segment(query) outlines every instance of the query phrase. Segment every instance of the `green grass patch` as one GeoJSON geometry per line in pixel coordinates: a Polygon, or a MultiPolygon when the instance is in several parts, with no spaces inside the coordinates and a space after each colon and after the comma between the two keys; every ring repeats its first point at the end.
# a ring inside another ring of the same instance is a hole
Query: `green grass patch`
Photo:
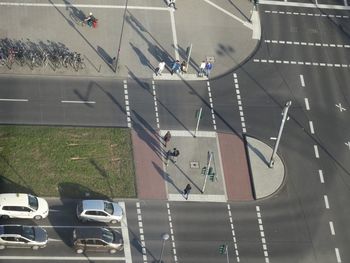
{"type": "Polygon", "coordinates": [[[83,198],[87,197],[98,198],[135,197],[135,175],[132,155],[131,136],[129,129],[105,128],[69,128],[25,126],[0,126],[0,192],[26,192],[41,196],[52,196],[64,198],[83,198]]]}

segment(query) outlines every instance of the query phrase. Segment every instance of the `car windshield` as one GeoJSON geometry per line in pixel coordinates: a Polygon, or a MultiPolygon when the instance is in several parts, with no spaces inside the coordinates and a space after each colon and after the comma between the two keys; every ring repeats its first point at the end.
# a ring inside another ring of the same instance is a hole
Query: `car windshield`
{"type": "Polygon", "coordinates": [[[107,229],[103,228],[102,231],[102,238],[105,242],[110,243],[112,243],[114,239],[113,233],[107,229]]]}
{"type": "Polygon", "coordinates": [[[114,211],[113,204],[110,202],[104,202],[104,211],[107,212],[107,213],[112,215],[114,211]]]}
{"type": "Polygon", "coordinates": [[[28,201],[29,205],[32,209],[37,210],[38,208],[38,199],[35,197],[31,195],[28,195],[28,201]]]}
{"type": "Polygon", "coordinates": [[[22,231],[22,236],[27,238],[31,240],[35,240],[35,235],[34,228],[29,226],[23,226],[22,231]]]}

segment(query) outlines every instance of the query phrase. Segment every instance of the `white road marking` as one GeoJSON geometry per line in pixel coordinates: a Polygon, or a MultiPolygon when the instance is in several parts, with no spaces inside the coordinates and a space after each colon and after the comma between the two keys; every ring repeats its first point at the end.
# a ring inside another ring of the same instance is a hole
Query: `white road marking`
{"type": "Polygon", "coordinates": [[[125,263],[132,263],[132,258],[131,254],[130,241],[128,229],[127,216],[125,204],[124,202],[118,202],[118,203],[122,208],[124,212],[124,215],[121,222],[122,234],[124,243],[124,247],[125,263]]]}
{"type": "Polygon", "coordinates": [[[93,101],[70,101],[62,100],[61,103],[69,103],[84,104],[94,104],[97,102],[93,101]]]}
{"type": "MultiPolygon", "coordinates": [[[[301,16],[306,16],[304,15],[311,16],[316,16],[316,14],[318,18],[318,14],[312,13],[295,13],[291,14],[286,12],[280,11],[279,10],[278,14],[297,15],[296,16],[300,15],[301,16]]],[[[338,15],[337,18],[344,18],[348,19],[350,17],[348,16],[342,16],[338,15]]],[[[321,15],[321,17],[329,17],[327,18],[331,17],[331,18],[335,16],[333,15],[321,15]]],[[[272,11],[273,14],[277,14],[278,13],[276,12],[272,11]]],[[[270,12],[266,12],[265,10],[265,13],[269,13],[270,15],[270,12]]],[[[303,42],[305,46],[307,44],[303,42]]]]}
{"type": "Polygon", "coordinates": [[[330,230],[332,235],[336,235],[335,234],[334,226],[332,221],[329,221],[330,230]]]}
{"type": "Polygon", "coordinates": [[[239,262],[240,262],[239,252],[237,243],[236,238],[234,226],[232,216],[230,204],[227,204],[227,208],[228,210],[231,229],[233,240],[234,246],[234,250],[236,257],[236,261],[239,262]]]}
{"type": "Polygon", "coordinates": [[[337,263],[341,263],[342,261],[340,256],[339,249],[337,248],[335,248],[336,257],[337,259],[337,263]]]}
{"type": "Polygon", "coordinates": [[[28,99],[0,99],[0,101],[4,101],[17,102],[28,102],[28,99]]]}
{"type": "MultiPolygon", "coordinates": [[[[215,115],[213,107],[213,103],[210,103],[210,107],[212,118],[212,120],[214,131],[218,130],[217,129],[215,115]]],[[[211,90],[210,86],[210,82],[208,81],[207,80],[207,85],[209,100],[212,101],[211,90]]]]}
{"type": "Polygon", "coordinates": [[[256,206],[256,212],[258,220],[259,230],[260,228],[260,234],[262,242],[263,251],[265,259],[265,262],[269,263],[269,257],[266,243],[265,234],[263,229],[263,225],[262,221],[261,214],[260,206],[256,206]]]}
{"type": "Polygon", "coordinates": [[[170,16],[171,24],[173,39],[174,42],[173,43],[175,48],[174,52],[175,50],[175,59],[178,60],[179,60],[179,58],[178,43],[176,30],[175,23],[175,19],[174,12],[172,11],[170,11],[170,16]]]}
{"type": "Polygon", "coordinates": [[[321,183],[324,183],[324,179],[323,172],[322,170],[319,170],[319,175],[321,183]]]}
{"type": "Polygon", "coordinates": [[[300,74],[300,79],[302,88],[303,87],[305,87],[305,83],[304,78],[302,74],[300,74]]]}
{"type": "Polygon", "coordinates": [[[241,117],[242,133],[245,134],[246,132],[246,127],[244,115],[242,104],[242,100],[241,99],[239,87],[237,75],[235,72],[233,75],[234,79],[235,87],[236,96],[239,107],[239,113],[241,117]]]}
{"type": "Polygon", "coordinates": [[[317,158],[319,158],[319,154],[318,147],[317,145],[314,145],[314,150],[316,159],[317,158]]]}
{"type": "Polygon", "coordinates": [[[243,24],[245,26],[249,28],[249,29],[253,29],[252,24],[247,21],[244,21],[236,16],[230,13],[226,10],[212,2],[208,0],[203,0],[207,3],[224,13],[229,16],[243,24]]]}
{"type": "Polygon", "coordinates": [[[171,244],[172,242],[172,250],[175,263],[177,263],[176,247],[175,242],[174,234],[173,233],[172,220],[170,208],[170,206],[168,202],[166,203],[167,207],[168,217],[169,221],[169,225],[171,232],[170,236],[172,241],[171,244]]]}
{"type": "MultiPolygon", "coordinates": [[[[68,3],[64,4],[50,3],[51,4],[43,3],[24,3],[0,2],[0,6],[7,6],[28,7],[62,7],[66,8],[69,7],[84,8],[111,9],[125,9],[125,5],[104,5],[84,4],[72,4],[68,3]]],[[[129,6],[126,8],[130,9],[149,10],[151,10],[168,11],[169,9],[165,7],[157,7],[137,6],[129,6]]]]}
{"type": "Polygon", "coordinates": [[[348,142],[344,144],[347,146],[348,146],[348,147],[350,151],[350,142],[348,140],[348,142]]]}
{"type": "Polygon", "coordinates": [[[125,261],[125,257],[114,257],[116,256],[110,257],[90,257],[86,255],[87,256],[76,256],[72,257],[56,256],[0,256],[0,259],[7,260],[45,260],[49,261],[53,260],[58,261],[69,261],[67,260],[74,261],[84,261],[88,262],[97,261],[125,261]]]}
{"type": "Polygon", "coordinates": [[[160,129],[160,125],[158,112],[157,99],[156,93],[155,84],[154,80],[152,80],[152,87],[153,93],[154,105],[156,117],[156,124],[158,129],[160,129]]]}
{"type": "Polygon", "coordinates": [[[260,17],[258,11],[254,9],[251,16],[252,26],[253,24],[253,30],[252,39],[261,39],[261,28],[260,17]]]}
{"type": "Polygon", "coordinates": [[[129,102],[128,89],[127,84],[127,80],[123,80],[124,94],[124,98],[126,107],[125,110],[126,110],[127,122],[128,127],[131,128],[131,118],[129,102]]]}
{"type": "MultiPolygon", "coordinates": [[[[296,64],[300,65],[315,66],[320,66],[324,67],[325,66],[330,67],[345,68],[349,68],[350,66],[350,65],[346,64],[337,64],[327,63],[315,62],[303,61],[299,61],[296,63],[293,61],[284,60],[283,63],[288,65],[291,64],[297,65],[296,64]]],[[[267,60],[265,59],[253,59],[253,62],[258,63],[267,63],[267,60]]],[[[280,64],[282,62],[279,60],[268,60],[269,63],[276,63],[280,64]]]]}
{"type": "MultiPolygon", "coordinates": [[[[346,10],[350,10],[350,7],[348,6],[337,5],[317,4],[310,3],[292,2],[285,2],[270,0],[260,0],[259,3],[260,4],[273,5],[285,6],[300,7],[308,8],[323,9],[329,9],[346,10]]],[[[347,0],[343,0],[345,1],[347,0]]]]}
{"type": "Polygon", "coordinates": [[[341,103],[336,104],[334,105],[339,108],[340,112],[345,111],[346,111],[346,109],[342,107],[341,103]]]}
{"type": "Polygon", "coordinates": [[[310,108],[308,98],[304,98],[305,106],[307,111],[308,110],[309,112],[310,108]]]}
{"type": "Polygon", "coordinates": [[[328,197],[327,195],[324,195],[324,200],[326,209],[329,209],[330,208],[329,204],[328,197]]]}
{"type": "Polygon", "coordinates": [[[309,121],[310,130],[311,134],[314,134],[314,130],[313,123],[312,121],[309,121]]]}
{"type": "MultiPolygon", "coordinates": [[[[145,241],[142,238],[142,241],[140,243],[142,250],[143,258],[143,262],[146,263],[147,263],[147,253],[145,241]]],[[[141,221],[141,225],[143,225],[142,222],[142,218],[141,211],[140,202],[136,202],[137,212],[138,216],[138,220],[139,224],[141,221]]],[[[141,240],[141,236],[144,237],[143,232],[144,234],[143,227],[139,227],[140,236],[140,240],[141,240]]],[[[131,253],[130,256],[131,258],[131,253]]],[[[130,263],[132,262],[131,260],[130,263]]]]}

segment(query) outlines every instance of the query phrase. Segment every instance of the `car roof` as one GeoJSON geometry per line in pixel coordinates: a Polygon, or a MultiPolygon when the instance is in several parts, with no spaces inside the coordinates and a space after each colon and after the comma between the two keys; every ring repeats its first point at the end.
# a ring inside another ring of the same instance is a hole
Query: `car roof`
{"type": "Polygon", "coordinates": [[[19,225],[3,225],[1,226],[0,227],[0,233],[3,234],[13,234],[22,235],[23,231],[23,226],[19,225]]]}
{"type": "Polygon", "coordinates": [[[76,237],[80,239],[84,239],[97,238],[101,239],[103,231],[102,233],[103,228],[101,227],[91,227],[87,228],[77,228],[75,229],[76,237]]]}
{"type": "Polygon", "coordinates": [[[5,206],[3,205],[9,206],[28,205],[28,194],[20,193],[6,193],[4,194],[0,194],[0,206],[5,206]]]}
{"type": "Polygon", "coordinates": [[[83,210],[104,210],[104,200],[83,200],[82,202],[83,210]]]}

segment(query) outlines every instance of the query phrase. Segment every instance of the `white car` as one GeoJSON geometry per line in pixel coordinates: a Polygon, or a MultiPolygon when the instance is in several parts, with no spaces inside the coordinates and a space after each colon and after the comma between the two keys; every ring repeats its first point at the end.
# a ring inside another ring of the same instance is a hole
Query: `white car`
{"type": "Polygon", "coordinates": [[[119,204],[114,202],[110,202],[105,200],[84,200],[78,203],[76,211],[78,219],[82,221],[95,221],[109,223],[116,223],[121,221],[123,216],[123,211],[119,204]]]}
{"type": "Polygon", "coordinates": [[[13,218],[25,218],[34,219],[38,220],[47,217],[49,212],[49,208],[48,204],[46,200],[29,194],[21,193],[6,193],[4,194],[0,194],[0,218],[4,219],[13,218]]]}

